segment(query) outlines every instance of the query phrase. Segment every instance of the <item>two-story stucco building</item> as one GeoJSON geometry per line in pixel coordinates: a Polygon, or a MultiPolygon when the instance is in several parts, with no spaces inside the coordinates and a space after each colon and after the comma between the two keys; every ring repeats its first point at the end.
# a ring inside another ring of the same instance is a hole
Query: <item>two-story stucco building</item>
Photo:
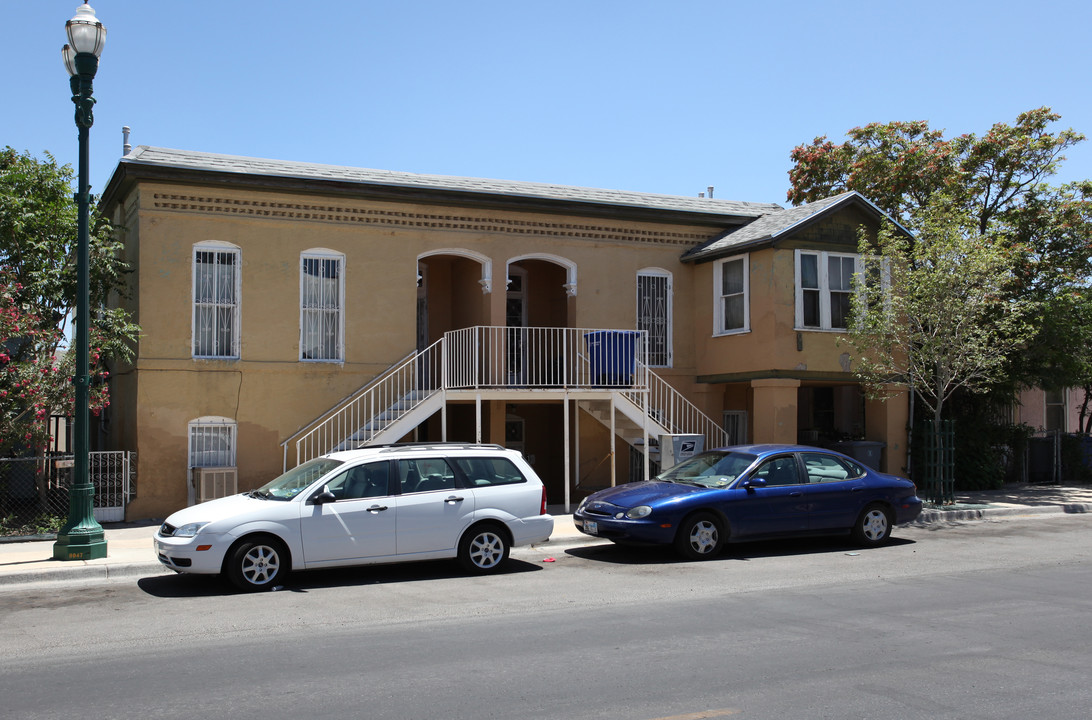
{"type": "Polygon", "coordinates": [[[866,399],[852,373],[852,359],[837,341],[844,330],[860,225],[874,230],[885,216],[861,195],[848,193],[800,207],[491,180],[421,175],[140,147],[121,159],[102,197],[103,208],[122,230],[131,273],[129,305],[143,331],[134,362],[113,374],[110,445],[137,452],[139,492],[127,511],[130,518],[161,516],[196,499],[259,486],[291,464],[337,447],[411,439],[497,442],[523,451],[546,483],[552,504],[570,504],[592,489],[643,475],[659,457],[652,451],[663,434],[699,434],[707,446],[732,442],[872,441],[880,469],[901,473],[906,463],[907,405],[904,394],[884,403],[866,399]]]}

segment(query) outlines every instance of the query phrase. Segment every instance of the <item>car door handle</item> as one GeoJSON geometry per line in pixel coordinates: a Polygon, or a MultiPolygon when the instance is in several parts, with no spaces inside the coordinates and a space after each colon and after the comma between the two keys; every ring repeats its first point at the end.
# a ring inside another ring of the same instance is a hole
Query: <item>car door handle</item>
{"type": "Polygon", "coordinates": [[[452,504],[465,501],[463,497],[451,496],[445,499],[445,503],[452,504]]]}
{"type": "Polygon", "coordinates": [[[790,493],[790,497],[800,497],[802,496],[802,492],[797,491],[799,492],[794,492],[790,493]]]}
{"type": "Polygon", "coordinates": [[[387,510],[388,506],[374,505],[366,509],[372,513],[376,513],[387,510]]]}

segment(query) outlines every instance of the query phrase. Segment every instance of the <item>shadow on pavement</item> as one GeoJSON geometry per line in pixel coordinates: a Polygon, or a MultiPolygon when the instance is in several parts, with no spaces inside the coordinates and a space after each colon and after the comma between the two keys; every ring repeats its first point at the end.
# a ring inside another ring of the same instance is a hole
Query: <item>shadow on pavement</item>
{"type": "MultiPolygon", "coordinates": [[[[283,584],[276,586],[276,591],[304,593],[323,588],[392,584],[408,582],[438,581],[474,577],[466,572],[454,561],[436,561],[340,568],[294,572],[287,576],[283,584]]],[[[226,596],[243,594],[219,576],[183,574],[173,574],[141,578],[136,585],[146,594],[161,598],[185,598],[226,596]]],[[[510,558],[501,570],[490,575],[495,577],[541,571],[541,566],[510,558]]],[[[258,594],[272,590],[265,590],[247,594],[258,594]]]]}
{"type": "MultiPolygon", "coordinates": [[[[864,548],[846,538],[833,536],[827,537],[757,541],[728,544],[718,557],[704,562],[747,561],[773,557],[788,557],[837,552],[866,553],[880,551],[887,547],[915,544],[912,540],[892,537],[886,545],[876,548],[864,548]]],[[[677,564],[692,562],[682,559],[670,546],[626,546],[609,544],[567,548],[564,553],[572,556],[604,563],[631,565],[677,564]]]]}

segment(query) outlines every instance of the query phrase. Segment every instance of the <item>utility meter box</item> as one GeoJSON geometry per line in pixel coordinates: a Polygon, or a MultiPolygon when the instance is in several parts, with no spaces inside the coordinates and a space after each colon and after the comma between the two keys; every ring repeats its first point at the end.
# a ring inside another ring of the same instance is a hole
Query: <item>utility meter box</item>
{"type": "Polygon", "coordinates": [[[704,451],[704,436],[700,434],[665,434],[660,436],[660,458],[661,470],[666,470],[683,461],[704,451]]]}

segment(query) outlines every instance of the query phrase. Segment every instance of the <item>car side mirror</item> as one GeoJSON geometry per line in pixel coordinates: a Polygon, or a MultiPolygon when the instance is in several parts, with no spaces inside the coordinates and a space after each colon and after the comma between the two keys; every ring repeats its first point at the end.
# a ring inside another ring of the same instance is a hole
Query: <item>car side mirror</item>
{"type": "Polygon", "coordinates": [[[324,486],[323,491],[311,497],[311,503],[315,505],[321,505],[330,502],[336,501],[336,498],[333,493],[329,490],[328,486],[324,486]]]}
{"type": "Polygon", "coordinates": [[[743,482],[741,486],[746,489],[748,493],[754,493],[756,488],[762,488],[767,486],[767,482],[763,479],[759,478],[749,478],[743,482]]]}

